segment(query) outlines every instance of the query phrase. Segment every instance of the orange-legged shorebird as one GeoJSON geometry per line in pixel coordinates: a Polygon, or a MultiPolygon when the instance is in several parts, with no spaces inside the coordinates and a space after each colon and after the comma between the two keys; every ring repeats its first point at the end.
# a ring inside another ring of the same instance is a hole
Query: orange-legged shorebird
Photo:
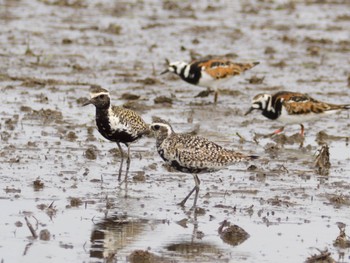
{"type": "Polygon", "coordinates": [[[213,172],[233,164],[258,158],[257,156],[247,155],[224,148],[213,142],[212,142],[205,138],[184,133],[176,133],[168,122],[156,117],[154,117],[150,128],[154,131],[156,139],[156,147],[158,152],[162,159],[172,167],[179,171],[192,174],[194,178],[195,184],[194,188],[190,192],[178,205],[184,206],[189,197],[196,191],[192,209],[196,207],[196,205],[199,191],[200,181],[197,174],[204,173],[213,172]]]}
{"type": "Polygon", "coordinates": [[[131,110],[118,106],[112,106],[110,100],[110,96],[108,91],[98,86],[92,86],[90,89],[90,99],[82,105],[85,106],[91,104],[95,105],[96,109],[96,114],[95,119],[98,130],[103,137],[109,140],[117,143],[121,156],[121,161],[119,171],[118,179],[120,182],[124,158],[124,154],[121,146],[121,142],[127,146],[127,166],[125,176],[126,181],[130,165],[130,144],[149,132],[149,127],[137,113],[131,110]]]}
{"type": "Polygon", "coordinates": [[[232,77],[252,68],[253,67],[259,64],[259,62],[247,63],[237,63],[224,59],[202,59],[188,63],[180,61],[170,63],[167,69],[160,74],[164,74],[168,72],[172,72],[178,75],[185,81],[191,84],[215,90],[214,99],[214,103],[217,103],[218,97],[218,88],[221,83],[227,81],[232,77]]]}
{"type": "MultiPolygon", "coordinates": [[[[250,109],[244,114],[247,115],[254,110],[260,110],[264,116],[272,120],[277,120],[285,124],[300,124],[301,128],[301,135],[304,136],[304,127],[302,123],[305,122],[319,119],[321,117],[343,110],[350,110],[350,104],[332,104],[319,101],[306,94],[286,91],[281,91],[272,95],[268,94],[257,94],[252,100],[250,109]]],[[[277,134],[283,131],[285,127],[281,127],[272,134],[277,134]]]]}

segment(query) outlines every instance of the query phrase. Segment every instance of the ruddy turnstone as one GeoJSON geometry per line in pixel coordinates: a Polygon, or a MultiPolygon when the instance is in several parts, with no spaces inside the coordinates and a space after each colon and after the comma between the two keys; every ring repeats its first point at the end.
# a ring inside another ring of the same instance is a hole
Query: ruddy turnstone
{"type": "Polygon", "coordinates": [[[98,86],[92,86],[90,89],[90,100],[83,104],[83,106],[91,104],[95,105],[96,109],[96,115],[95,119],[98,130],[103,137],[113,142],[117,143],[121,156],[121,161],[119,171],[118,180],[120,181],[121,177],[124,155],[121,145],[121,142],[127,146],[127,166],[125,176],[126,181],[130,165],[130,144],[149,132],[149,127],[137,113],[131,110],[118,106],[112,106],[110,102],[110,96],[108,91],[98,86]]]}
{"type": "MultiPolygon", "coordinates": [[[[350,109],[350,104],[332,104],[319,101],[306,94],[286,91],[281,91],[272,95],[268,94],[258,94],[252,99],[251,108],[244,114],[247,115],[254,110],[261,110],[264,116],[272,120],[277,120],[285,124],[292,124],[299,123],[301,127],[301,135],[304,136],[304,127],[302,123],[305,122],[318,119],[322,117],[342,110],[346,110],[350,109]]],[[[275,134],[279,133],[284,130],[284,126],[273,133],[275,134]]]]}
{"type": "Polygon", "coordinates": [[[237,63],[224,59],[203,59],[201,60],[197,60],[190,63],[182,62],[182,61],[170,63],[167,69],[160,74],[164,74],[168,72],[172,72],[178,75],[185,81],[191,84],[212,89],[215,91],[214,98],[214,103],[217,103],[218,97],[218,87],[222,82],[226,81],[232,77],[252,68],[253,67],[259,64],[259,62],[247,63],[237,63]]]}
{"type": "Polygon", "coordinates": [[[212,142],[205,138],[184,133],[176,133],[168,122],[154,116],[151,128],[154,131],[156,139],[156,147],[158,152],[162,159],[172,167],[181,172],[193,174],[195,185],[194,187],[190,192],[178,205],[184,206],[188,198],[196,191],[193,206],[192,208],[195,208],[198,196],[200,181],[197,174],[204,173],[213,172],[233,164],[258,158],[257,156],[243,154],[232,150],[226,149],[213,142],[212,142]]]}

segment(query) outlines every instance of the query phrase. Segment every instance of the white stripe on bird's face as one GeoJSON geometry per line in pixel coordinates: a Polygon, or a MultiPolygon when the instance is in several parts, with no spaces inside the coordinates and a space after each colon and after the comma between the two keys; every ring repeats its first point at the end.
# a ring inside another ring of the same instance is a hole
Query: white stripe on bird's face
{"type": "Polygon", "coordinates": [[[169,136],[173,133],[173,129],[172,128],[169,124],[163,123],[159,123],[155,122],[157,123],[152,123],[151,126],[150,126],[153,131],[155,131],[156,134],[161,134],[159,133],[163,134],[166,133],[168,137],[169,136]]]}
{"type": "Polygon", "coordinates": [[[259,94],[255,96],[252,101],[251,107],[255,109],[265,110],[265,109],[269,112],[275,112],[275,110],[272,105],[272,96],[269,94],[259,94]]]}
{"type": "Polygon", "coordinates": [[[169,64],[168,69],[171,72],[173,72],[179,75],[181,74],[182,69],[188,65],[186,62],[180,61],[175,61],[177,62],[173,62],[169,64]]]}
{"type": "Polygon", "coordinates": [[[103,92],[93,93],[94,92],[90,93],[90,97],[93,98],[97,97],[101,95],[105,95],[109,96],[109,92],[103,92]]]}

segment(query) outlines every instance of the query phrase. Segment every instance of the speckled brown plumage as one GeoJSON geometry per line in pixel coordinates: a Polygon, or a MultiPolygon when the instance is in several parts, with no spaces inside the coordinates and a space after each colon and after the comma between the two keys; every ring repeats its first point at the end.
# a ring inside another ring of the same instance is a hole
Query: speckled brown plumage
{"type": "Polygon", "coordinates": [[[216,79],[222,79],[233,76],[238,75],[245,71],[250,69],[255,66],[259,64],[259,62],[249,63],[240,63],[232,62],[228,60],[220,59],[210,59],[208,60],[195,61],[190,64],[190,65],[194,66],[198,66],[203,71],[204,71],[212,77],[216,79]]]}
{"type": "Polygon", "coordinates": [[[98,86],[94,86],[90,88],[90,100],[83,105],[93,104],[96,108],[96,124],[100,133],[104,138],[117,143],[121,156],[121,161],[118,179],[120,181],[124,157],[123,151],[120,144],[121,143],[125,144],[128,148],[127,165],[125,178],[126,180],[130,164],[130,144],[149,132],[149,127],[137,113],[129,109],[118,106],[111,106],[109,92],[105,89],[98,86]]]}
{"type": "Polygon", "coordinates": [[[196,174],[215,171],[227,166],[244,161],[248,161],[257,158],[256,156],[246,155],[232,150],[226,149],[219,145],[205,138],[182,133],[175,133],[170,124],[162,119],[154,118],[151,128],[155,133],[157,150],[162,159],[179,171],[194,174],[196,185],[189,195],[179,204],[184,205],[188,198],[196,189],[196,195],[194,205],[195,207],[199,188],[199,180],[196,174]]]}

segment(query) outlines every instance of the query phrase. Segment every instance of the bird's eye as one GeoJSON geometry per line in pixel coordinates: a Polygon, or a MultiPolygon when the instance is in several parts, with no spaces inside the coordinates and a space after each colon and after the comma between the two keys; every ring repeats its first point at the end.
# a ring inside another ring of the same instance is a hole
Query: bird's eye
{"type": "Polygon", "coordinates": [[[160,126],[158,125],[154,125],[153,128],[155,130],[159,130],[160,128],[160,126]]]}
{"type": "Polygon", "coordinates": [[[105,95],[103,94],[102,94],[98,96],[99,99],[103,99],[105,95]]]}

